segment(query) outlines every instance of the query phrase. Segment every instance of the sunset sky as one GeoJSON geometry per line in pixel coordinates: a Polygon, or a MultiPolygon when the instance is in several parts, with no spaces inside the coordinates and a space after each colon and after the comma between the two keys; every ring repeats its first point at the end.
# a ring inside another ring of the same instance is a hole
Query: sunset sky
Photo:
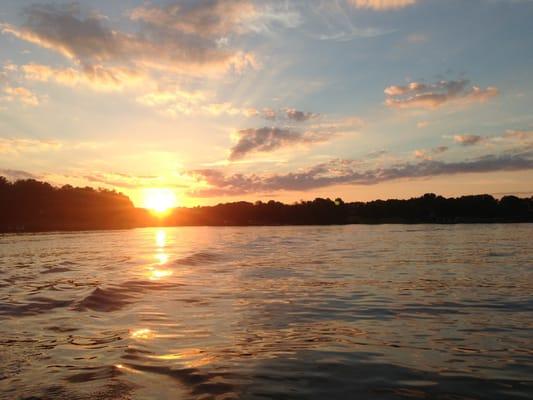
{"type": "Polygon", "coordinates": [[[341,197],[348,201],[418,196],[429,191],[448,196],[479,193],[531,195],[533,186],[533,0],[282,0],[81,1],[77,3],[1,0],[0,9],[0,174],[12,179],[31,177],[53,183],[112,188],[128,195],[141,207],[149,189],[162,188],[174,192],[180,205],[189,206],[239,200],[276,200],[288,202],[319,197],[341,197]]]}

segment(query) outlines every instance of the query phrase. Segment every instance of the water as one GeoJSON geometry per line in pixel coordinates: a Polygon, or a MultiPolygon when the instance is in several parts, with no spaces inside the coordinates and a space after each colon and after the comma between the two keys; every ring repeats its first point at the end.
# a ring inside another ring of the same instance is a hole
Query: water
{"type": "Polygon", "coordinates": [[[465,399],[533,399],[533,224],[512,225],[284,227],[143,229],[120,231],[0,236],[0,399],[334,399],[395,399],[406,398],[465,399]]]}

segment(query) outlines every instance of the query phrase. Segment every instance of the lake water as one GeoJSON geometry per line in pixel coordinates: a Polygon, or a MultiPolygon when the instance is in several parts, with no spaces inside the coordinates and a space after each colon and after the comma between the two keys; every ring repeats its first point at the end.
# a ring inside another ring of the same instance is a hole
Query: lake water
{"type": "Polygon", "coordinates": [[[511,225],[402,225],[318,227],[174,228],[95,232],[15,235],[0,236],[0,399],[10,399],[355,399],[533,399],[533,224],[511,225]]]}

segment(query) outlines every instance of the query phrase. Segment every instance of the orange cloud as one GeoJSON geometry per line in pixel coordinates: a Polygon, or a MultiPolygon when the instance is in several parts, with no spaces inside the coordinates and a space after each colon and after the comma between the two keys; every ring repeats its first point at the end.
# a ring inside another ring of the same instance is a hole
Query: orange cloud
{"type": "Polygon", "coordinates": [[[533,131],[519,130],[507,130],[503,136],[504,138],[509,139],[513,139],[521,141],[528,141],[533,140],[533,131]]]}
{"type": "Polygon", "coordinates": [[[54,140],[25,139],[15,138],[0,138],[0,153],[7,154],[16,154],[26,152],[40,152],[44,151],[57,150],[62,147],[62,143],[54,140]]]}
{"type": "Polygon", "coordinates": [[[454,141],[455,142],[464,146],[471,146],[480,143],[486,139],[482,137],[483,136],[466,134],[464,135],[455,135],[453,139],[454,141]]]}
{"type": "Polygon", "coordinates": [[[214,93],[207,91],[193,90],[189,91],[181,88],[168,88],[150,92],[138,97],[137,100],[139,103],[157,110],[161,113],[168,116],[175,117],[182,114],[187,115],[207,115],[218,116],[223,115],[252,117],[260,115],[260,111],[252,107],[243,107],[236,105],[231,102],[227,102],[216,101],[214,93]]]}
{"type": "MultiPolygon", "coordinates": [[[[137,72],[147,69],[167,71],[191,75],[220,74],[230,71],[241,72],[247,68],[258,68],[258,63],[253,54],[224,46],[220,46],[216,38],[196,32],[188,32],[185,26],[176,26],[165,20],[158,24],[146,24],[138,34],[132,34],[113,29],[107,24],[104,18],[93,13],[86,15],[82,12],[79,5],[71,4],[66,6],[44,5],[32,5],[25,10],[26,22],[21,26],[6,24],[0,26],[2,33],[12,35],[20,39],[54,51],[73,61],[90,80],[113,80],[118,73],[137,72]]],[[[224,10],[230,14],[235,11],[224,8],[213,9],[206,3],[198,11],[200,20],[211,21],[225,20],[223,29],[230,29],[235,20],[217,15],[224,10]]],[[[142,19],[138,10],[136,19],[142,19]]]]}
{"type": "Polygon", "coordinates": [[[27,64],[20,67],[26,79],[44,82],[52,81],[63,85],[72,86],[85,85],[97,90],[119,90],[129,86],[139,85],[142,82],[147,79],[143,74],[126,68],[116,67],[91,66],[85,68],[81,71],[73,68],[54,68],[40,64],[27,64]]]}
{"type": "Polygon", "coordinates": [[[386,96],[385,104],[390,108],[405,109],[415,108],[422,109],[435,109],[452,102],[458,103],[469,104],[479,102],[484,102],[498,95],[499,91],[497,88],[490,86],[484,89],[476,86],[468,87],[468,80],[448,81],[441,81],[431,84],[427,84],[419,82],[412,82],[405,86],[399,86],[395,85],[385,88],[384,92],[386,96]]]}
{"type": "Polygon", "coordinates": [[[39,97],[28,89],[20,86],[15,87],[11,86],[6,86],[2,91],[7,95],[1,98],[1,99],[5,101],[19,101],[26,105],[33,106],[37,106],[41,103],[39,97]]]}

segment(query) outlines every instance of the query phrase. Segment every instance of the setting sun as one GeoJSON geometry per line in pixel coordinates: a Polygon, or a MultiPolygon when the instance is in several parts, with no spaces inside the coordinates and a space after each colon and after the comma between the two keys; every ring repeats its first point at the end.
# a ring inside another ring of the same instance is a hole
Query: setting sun
{"type": "Polygon", "coordinates": [[[176,195],[173,191],[169,189],[152,188],[150,189],[146,189],[144,195],[144,207],[148,209],[157,213],[163,213],[167,211],[172,208],[176,207],[177,203],[176,195]]]}

